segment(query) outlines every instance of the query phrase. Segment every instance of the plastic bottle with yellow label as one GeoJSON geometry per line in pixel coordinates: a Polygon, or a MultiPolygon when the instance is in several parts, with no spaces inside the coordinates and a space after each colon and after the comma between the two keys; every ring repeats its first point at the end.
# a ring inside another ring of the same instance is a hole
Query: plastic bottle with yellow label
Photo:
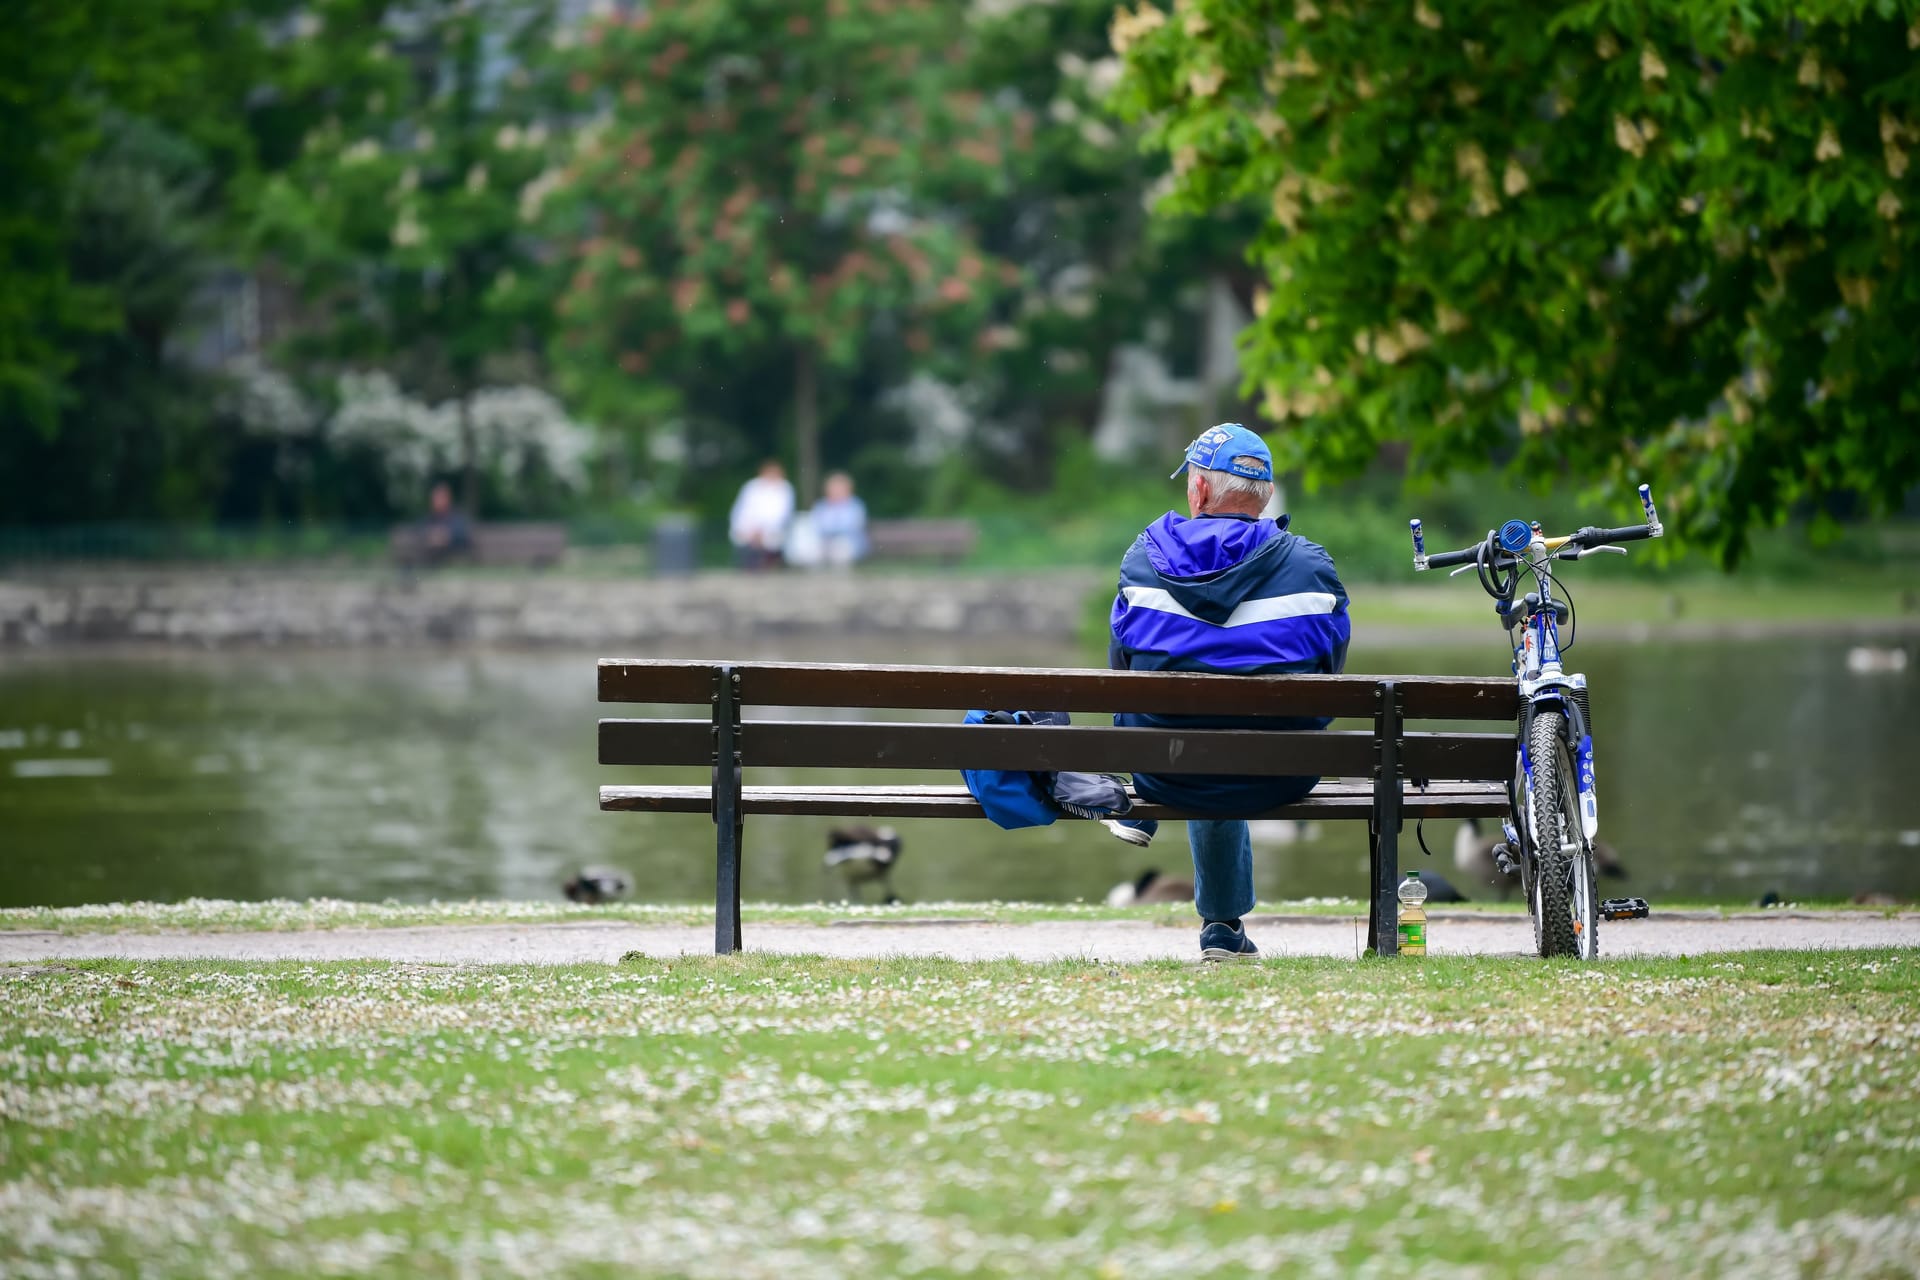
{"type": "Polygon", "coordinates": [[[1408,872],[1405,879],[1398,888],[1397,895],[1399,900],[1397,933],[1398,953],[1404,955],[1425,955],[1427,951],[1427,919],[1424,906],[1427,896],[1427,889],[1417,872],[1408,872]]]}

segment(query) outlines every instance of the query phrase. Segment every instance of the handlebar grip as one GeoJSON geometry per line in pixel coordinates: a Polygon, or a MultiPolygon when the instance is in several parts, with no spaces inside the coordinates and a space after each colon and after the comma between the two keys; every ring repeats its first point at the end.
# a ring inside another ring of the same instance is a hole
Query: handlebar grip
{"type": "Polygon", "coordinates": [[[1597,545],[1602,542],[1611,543],[1650,539],[1661,535],[1657,526],[1642,525],[1596,530],[1598,537],[1590,540],[1589,545],[1597,545]]]}
{"type": "Polygon", "coordinates": [[[1479,550],[1478,546],[1459,551],[1439,553],[1427,557],[1428,565],[1433,568],[1444,568],[1473,563],[1479,550]]]}

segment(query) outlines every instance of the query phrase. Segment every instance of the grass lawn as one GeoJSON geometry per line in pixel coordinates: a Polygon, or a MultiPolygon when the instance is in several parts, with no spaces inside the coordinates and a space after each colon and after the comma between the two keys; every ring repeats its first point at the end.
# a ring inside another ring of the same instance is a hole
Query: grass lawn
{"type": "Polygon", "coordinates": [[[1501,960],[1275,961],[1255,966],[848,962],[756,956],[561,968],[98,962],[0,967],[0,1275],[655,1274],[717,1277],[928,1274],[1171,1276],[1256,1273],[1407,1276],[1568,1274],[1887,1277],[1915,1275],[1920,1249],[1920,952],[1869,951],[1567,964],[1501,960]]]}

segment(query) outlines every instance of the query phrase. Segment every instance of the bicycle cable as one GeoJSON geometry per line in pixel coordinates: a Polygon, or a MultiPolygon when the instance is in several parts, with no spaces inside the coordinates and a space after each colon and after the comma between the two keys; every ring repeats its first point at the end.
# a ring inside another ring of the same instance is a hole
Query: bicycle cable
{"type": "Polygon", "coordinates": [[[1569,651],[1574,645],[1577,634],[1577,609],[1572,591],[1563,583],[1556,583],[1566,596],[1569,614],[1568,621],[1568,638],[1560,647],[1563,653],[1569,651]]]}
{"type": "Polygon", "coordinates": [[[1568,628],[1566,641],[1558,645],[1559,652],[1564,653],[1573,648],[1577,634],[1577,609],[1571,589],[1551,571],[1550,562],[1554,557],[1550,555],[1540,562],[1526,561],[1529,570],[1538,572],[1545,566],[1547,579],[1564,593],[1568,610],[1568,628]]]}
{"type": "Polygon", "coordinates": [[[1510,601],[1518,585],[1519,564],[1523,562],[1516,558],[1502,570],[1494,568],[1492,562],[1498,556],[1500,550],[1491,535],[1476,548],[1475,561],[1476,571],[1484,591],[1493,599],[1510,601]]]}

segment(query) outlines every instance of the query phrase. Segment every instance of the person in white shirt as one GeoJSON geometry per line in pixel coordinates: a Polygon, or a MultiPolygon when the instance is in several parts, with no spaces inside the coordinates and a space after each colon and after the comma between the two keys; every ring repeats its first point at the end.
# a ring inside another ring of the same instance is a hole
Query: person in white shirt
{"type": "Polygon", "coordinates": [[[757,475],[743,485],[732,507],[730,517],[730,536],[742,568],[763,569],[781,564],[781,552],[795,509],[795,492],[778,461],[770,459],[761,464],[757,475]]]}

